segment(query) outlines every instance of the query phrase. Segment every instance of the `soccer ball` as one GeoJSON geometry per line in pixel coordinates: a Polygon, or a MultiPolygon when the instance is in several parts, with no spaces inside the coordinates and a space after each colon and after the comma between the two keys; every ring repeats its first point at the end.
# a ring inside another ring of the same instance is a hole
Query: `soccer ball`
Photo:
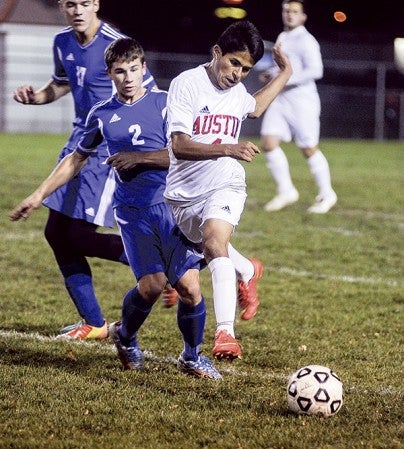
{"type": "Polygon", "coordinates": [[[287,391],[287,401],[290,410],[298,414],[331,416],[337,414],[343,405],[343,385],[337,374],[327,367],[319,365],[309,365],[301,368],[292,374],[288,380],[287,391]]]}

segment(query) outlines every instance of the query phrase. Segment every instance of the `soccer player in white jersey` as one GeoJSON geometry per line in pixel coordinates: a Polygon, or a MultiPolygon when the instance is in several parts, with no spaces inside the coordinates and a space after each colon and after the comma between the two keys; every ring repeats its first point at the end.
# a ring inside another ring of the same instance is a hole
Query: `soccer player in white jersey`
{"type": "Polygon", "coordinates": [[[105,161],[112,166],[116,183],[113,204],[116,218],[124,243],[130,266],[137,280],[137,285],[128,291],[123,301],[121,321],[111,324],[110,333],[118,350],[118,354],[125,369],[138,370],[144,368],[144,357],[138,343],[138,332],[165,287],[167,278],[180,294],[177,312],[177,322],[184,339],[184,349],[178,360],[178,366],[181,371],[194,376],[212,379],[222,379],[211,360],[200,355],[200,349],[203,339],[206,309],[199,282],[199,270],[206,265],[202,255],[181,233],[176,224],[170,207],[165,201],[163,196],[168,166],[166,108],[167,92],[141,86],[146,70],[144,50],[135,39],[121,38],[108,45],[105,55],[108,75],[115,84],[117,93],[108,99],[97,103],[88,114],[84,132],[75,151],[63,159],[47,179],[11,213],[12,219],[26,218],[56,189],[73,178],[98,151],[101,144],[105,138],[110,156],[105,161]]]}
{"type": "MultiPolygon", "coordinates": [[[[107,323],[103,315],[93,287],[91,269],[86,257],[97,257],[128,264],[121,237],[113,233],[96,233],[98,226],[115,227],[111,200],[114,189],[114,178],[109,166],[103,163],[108,155],[105,143],[99,147],[97,155],[89,159],[87,165],[76,178],[47,198],[44,204],[50,209],[44,235],[53,251],[67,290],[83,321],[62,330],[61,337],[79,339],[102,339],[108,336],[107,323]]],[[[109,43],[124,36],[109,25],[98,18],[99,0],[59,0],[59,6],[69,26],[56,34],[53,42],[54,66],[54,74],[46,85],[35,91],[31,85],[20,86],[14,93],[14,99],[22,104],[37,105],[50,103],[71,92],[73,96],[76,116],[74,121],[72,134],[59,155],[59,161],[73,151],[83,133],[86,116],[93,105],[100,100],[110,97],[113,91],[113,85],[105,70],[104,53],[109,43]]],[[[144,79],[144,85],[151,86],[156,85],[152,76],[148,71],[144,79]]]]}
{"type": "Polygon", "coordinates": [[[274,58],[280,69],[278,76],[253,95],[249,94],[242,83],[254,65],[263,56],[264,44],[256,27],[250,21],[238,21],[229,26],[220,36],[212,51],[212,61],[182,73],[171,82],[168,95],[168,121],[170,165],[165,196],[172,208],[179,227],[189,240],[202,245],[204,255],[212,276],[213,300],[217,326],[213,351],[213,356],[218,359],[232,360],[242,356],[240,345],[235,337],[234,326],[237,298],[242,319],[249,320],[255,315],[258,305],[257,283],[263,272],[263,265],[258,259],[248,259],[236,251],[229,241],[243,211],[246,195],[245,170],[239,161],[250,162],[259,151],[256,145],[248,141],[239,142],[240,126],[245,117],[255,118],[260,116],[284,86],[292,71],[288,61],[279,47],[274,47],[274,58]],[[238,294],[236,285],[238,280],[238,294]]]}
{"type": "MultiPolygon", "coordinates": [[[[323,75],[323,66],[319,43],[309,31],[304,26],[307,18],[303,0],[283,0],[282,5],[282,18],[284,30],[278,37],[276,42],[281,44],[283,50],[290,60],[293,70],[293,74],[284,89],[271,104],[264,115],[261,127],[261,139],[266,158],[268,169],[275,182],[277,192],[276,196],[265,205],[265,211],[277,211],[299,200],[299,194],[292,181],[287,158],[280,145],[281,141],[286,142],[293,140],[300,149],[306,160],[318,190],[318,194],[313,204],[308,208],[308,212],[320,214],[326,213],[337,203],[337,196],[332,187],[329,165],[326,158],[319,148],[320,124],[320,115],[321,105],[316,83],[323,75]]],[[[261,74],[262,81],[267,82],[278,73],[278,68],[274,66],[261,74]]]]}

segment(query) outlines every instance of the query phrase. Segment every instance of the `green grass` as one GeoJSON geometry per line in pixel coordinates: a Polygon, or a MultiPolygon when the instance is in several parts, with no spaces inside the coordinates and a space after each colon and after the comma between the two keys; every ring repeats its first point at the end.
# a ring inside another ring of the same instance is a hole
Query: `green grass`
{"type": "MultiPolygon", "coordinates": [[[[66,136],[18,135],[0,135],[1,216],[0,253],[1,298],[0,321],[0,448],[55,448],[208,449],[403,448],[403,419],[403,235],[404,211],[403,176],[403,146],[397,142],[327,140],[322,142],[322,149],[329,161],[339,201],[331,213],[321,216],[308,215],[305,210],[313,201],[316,191],[305,161],[293,145],[285,145],[294,181],[302,197],[297,204],[277,213],[267,214],[262,207],[274,194],[274,185],[267,172],[263,154],[246,166],[249,195],[244,213],[233,239],[234,245],[246,255],[261,258],[267,268],[260,284],[261,309],[253,321],[236,323],[236,333],[245,350],[243,359],[232,364],[218,363],[224,378],[220,383],[190,378],[178,372],[174,362],[182,348],[175,310],[166,310],[158,303],[141,331],[140,342],[147,355],[145,372],[123,372],[111,342],[63,342],[52,339],[60,327],[77,320],[76,312],[65,291],[51,251],[42,236],[47,209],[41,208],[28,221],[15,223],[8,221],[8,214],[51,170],[66,136]],[[329,365],[342,378],[345,388],[345,402],[339,414],[331,418],[299,417],[288,412],[285,396],[287,376],[305,364],[329,365]]],[[[135,282],[129,268],[110,262],[93,259],[91,263],[97,293],[105,315],[111,321],[119,319],[122,296],[135,282]]],[[[214,331],[214,320],[209,272],[205,270],[201,275],[208,308],[204,353],[210,353],[214,331]]]]}

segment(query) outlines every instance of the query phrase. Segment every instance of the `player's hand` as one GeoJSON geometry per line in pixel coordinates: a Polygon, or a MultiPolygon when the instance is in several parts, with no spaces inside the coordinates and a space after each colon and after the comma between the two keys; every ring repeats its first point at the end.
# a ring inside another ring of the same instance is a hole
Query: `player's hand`
{"type": "Polygon", "coordinates": [[[24,85],[19,87],[14,91],[13,96],[14,100],[20,103],[27,104],[34,104],[35,102],[35,95],[33,87],[29,85],[24,85]]]}
{"type": "Polygon", "coordinates": [[[137,152],[128,152],[122,151],[124,152],[119,152],[111,156],[107,159],[106,163],[110,165],[119,171],[133,169],[138,163],[137,156],[137,152]]]}
{"type": "Polygon", "coordinates": [[[290,62],[288,58],[283,52],[281,46],[281,44],[277,44],[273,46],[272,52],[273,58],[276,63],[282,72],[283,71],[288,71],[292,72],[292,66],[291,68],[290,62]]]}
{"type": "Polygon", "coordinates": [[[253,143],[248,141],[245,141],[231,146],[230,154],[227,155],[236,159],[241,160],[248,162],[251,162],[256,154],[259,154],[260,152],[259,148],[253,143]]]}
{"type": "Polygon", "coordinates": [[[41,196],[35,193],[34,193],[21,202],[10,214],[9,217],[11,221],[17,221],[21,219],[27,219],[31,215],[33,211],[41,206],[43,200],[41,196]]]}

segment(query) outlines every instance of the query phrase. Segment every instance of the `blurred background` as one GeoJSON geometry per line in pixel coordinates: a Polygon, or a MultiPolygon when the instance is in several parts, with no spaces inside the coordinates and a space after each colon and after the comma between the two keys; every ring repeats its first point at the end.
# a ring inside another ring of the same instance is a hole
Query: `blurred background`
{"type": "MultiPolygon", "coordinates": [[[[198,1],[188,0],[121,0],[117,2],[101,0],[103,14],[128,34],[136,35],[146,43],[150,50],[206,53],[215,39],[226,26],[234,20],[246,18],[254,22],[266,40],[274,40],[282,29],[281,14],[281,0],[202,0],[198,1]]],[[[397,34],[404,35],[404,2],[400,0],[390,0],[386,3],[361,0],[304,0],[308,16],[307,27],[320,40],[338,43],[353,43],[357,36],[363,44],[389,44],[397,34]]]]}
{"type": "MultiPolygon", "coordinates": [[[[306,0],[308,19],[305,26],[320,42],[325,67],[324,76],[318,83],[322,104],[322,138],[404,139],[404,54],[404,8],[404,0],[391,0],[385,3],[376,3],[363,0],[306,0]]],[[[281,14],[281,0],[116,0],[101,0],[100,16],[127,34],[139,40],[146,50],[148,65],[161,89],[167,89],[172,78],[182,71],[209,60],[211,47],[222,30],[234,20],[247,19],[255,23],[269,47],[282,29],[281,14]]],[[[30,81],[36,88],[45,83],[53,71],[51,46],[54,33],[66,24],[57,6],[57,0],[0,0],[0,132],[70,132],[73,111],[70,98],[64,98],[56,103],[38,108],[24,108],[12,101],[12,93],[16,86],[30,81]]],[[[243,135],[258,135],[260,121],[247,120],[243,126],[243,135]]],[[[260,87],[257,69],[247,79],[246,84],[250,93],[260,87]]]]}

